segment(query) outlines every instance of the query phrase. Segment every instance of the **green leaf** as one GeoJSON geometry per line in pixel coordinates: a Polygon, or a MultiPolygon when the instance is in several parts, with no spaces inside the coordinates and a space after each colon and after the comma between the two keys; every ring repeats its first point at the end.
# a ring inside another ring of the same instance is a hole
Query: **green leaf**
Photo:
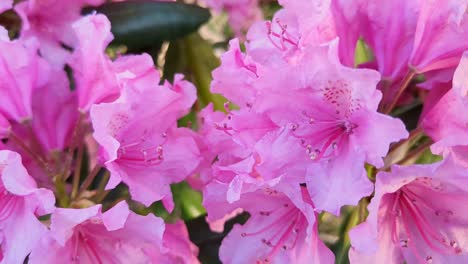
{"type": "Polygon", "coordinates": [[[188,183],[182,182],[183,183],[173,184],[171,187],[173,195],[175,206],[181,210],[181,216],[184,220],[188,220],[196,218],[202,215],[206,214],[206,211],[202,205],[202,194],[194,190],[190,187],[188,183]]]}
{"type": "Polygon", "coordinates": [[[198,93],[198,107],[201,108],[212,102],[216,110],[224,110],[224,103],[227,100],[218,94],[212,94],[210,91],[210,86],[212,79],[211,73],[219,64],[219,59],[214,55],[213,46],[197,34],[193,34],[185,38],[172,42],[171,41],[166,57],[166,62],[164,68],[164,78],[165,78],[171,81],[175,73],[184,73],[186,78],[191,81],[196,85],[198,93]]]}
{"type": "Polygon", "coordinates": [[[115,38],[112,44],[121,44],[126,45],[129,49],[136,50],[157,45],[165,41],[169,41],[177,39],[196,31],[201,25],[209,20],[210,14],[208,10],[195,5],[186,4],[177,2],[158,2],[147,0],[142,0],[138,1],[112,2],[84,11],[94,10],[107,16],[111,22],[112,26],[112,32],[115,38]]]}

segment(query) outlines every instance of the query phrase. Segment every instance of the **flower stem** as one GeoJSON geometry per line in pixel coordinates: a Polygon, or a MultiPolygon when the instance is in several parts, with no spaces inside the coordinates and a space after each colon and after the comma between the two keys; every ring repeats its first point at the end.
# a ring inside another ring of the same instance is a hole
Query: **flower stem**
{"type": "Polygon", "coordinates": [[[50,172],[49,166],[48,166],[47,162],[44,161],[40,155],[36,153],[28,146],[24,143],[22,139],[13,132],[10,132],[9,136],[8,137],[15,145],[27,153],[39,166],[45,170],[45,172],[49,174],[50,172]]]}
{"type": "Polygon", "coordinates": [[[99,165],[96,165],[81,185],[77,196],[75,197],[79,197],[92,183],[101,170],[103,168],[99,165]]]}
{"type": "Polygon", "coordinates": [[[410,69],[402,81],[398,91],[392,101],[384,111],[385,114],[389,114],[393,109],[397,103],[403,93],[409,85],[416,73],[413,69],[410,69]]]}
{"type": "Polygon", "coordinates": [[[83,161],[84,151],[84,143],[80,143],[79,147],[78,148],[77,159],[74,170],[72,188],[71,199],[73,199],[77,196],[78,192],[79,185],[80,181],[81,171],[83,161]]]}
{"type": "Polygon", "coordinates": [[[106,170],[106,171],[103,176],[98,187],[98,189],[97,193],[95,197],[95,202],[97,203],[101,203],[110,191],[111,190],[105,190],[105,185],[106,187],[108,180],[109,182],[110,175],[109,171],[106,170]]]}
{"type": "Polygon", "coordinates": [[[433,142],[432,140],[428,140],[430,141],[424,143],[408,153],[402,160],[397,163],[401,165],[406,165],[407,163],[415,158],[419,157],[425,151],[433,144],[433,142]]]}

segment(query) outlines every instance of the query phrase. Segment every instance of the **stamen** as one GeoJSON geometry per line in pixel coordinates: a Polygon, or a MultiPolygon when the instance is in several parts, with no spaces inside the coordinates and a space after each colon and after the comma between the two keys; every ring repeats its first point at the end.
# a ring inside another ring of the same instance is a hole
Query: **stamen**
{"type": "Polygon", "coordinates": [[[288,49],[285,44],[288,44],[296,48],[299,46],[299,40],[294,40],[293,36],[287,32],[287,25],[285,25],[281,24],[280,20],[276,19],[275,21],[277,25],[278,25],[280,29],[280,33],[277,33],[273,31],[272,23],[269,21],[266,22],[268,39],[269,39],[272,44],[277,48],[282,51],[287,51],[288,49]],[[279,39],[279,44],[273,39],[275,38],[279,39]]]}

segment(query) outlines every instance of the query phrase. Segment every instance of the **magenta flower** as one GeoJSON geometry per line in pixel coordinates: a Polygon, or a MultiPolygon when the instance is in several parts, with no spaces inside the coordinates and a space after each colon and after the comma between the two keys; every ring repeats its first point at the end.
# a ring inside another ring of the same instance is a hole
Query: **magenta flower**
{"type": "Polygon", "coordinates": [[[466,215],[468,200],[468,174],[466,168],[461,167],[448,158],[440,163],[429,165],[415,165],[407,167],[393,166],[391,172],[382,172],[377,175],[375,195],[368,208],[370,213],[367,221],[350,231],[352,246],[349,256],[352,263],[399,263],[403,262],[412,263],[465,263],[468,259],[468,245],[466,239],[468,217],[466,215]]]}
{"type": "Polygon", "coordinates": [[[52,213],[50,231],[42,238],[40,242],[33,250],[29,258],[30,263],[61,263],[65,261],[69,263],[123,263],[127,262],[138,263],[153,263],[151,256],[152,252],[161,248],[164,230],[164,222],[152,215],[141,216],[131,212],[125,202],[121,202],[105,212],[101,213],[101,204],[85,209],[64,209],[58,208],[52,213]]]}
{"type": "Polygon", "coordinates": [[[44,85],[49,78],[50,69],[47,63],[37,53],[37,46],[33,43],[26,43],[21,40],[16,40],[10,41],[5,32],[0,34],[0,66],[0,74],[3,78],[0,78],[0,98],[2,98],[2,102],[0,106],[0,115],[11,121],[21,122],[32,118],[32,108],[31,104],[32,94],[34,90],[44,85]]]}
{"type": "Polygon", "coordinates": [[[317,214],[306,190],[297,186],[289,196],[277,191],[266,189],[244,195],[240,201],[225,207],[230,208],[240,207],[249,212],[251,216],[245,225],[236,225],[223,241],[220,250],[220,258],[225,264],[244,263],[334,263],[333,253],[319,240],[316,220],[317,214]]]}
{"type": "Polygon", "coordinates": [[[61,47],[62,43],[75,49],[76,38],[73,34],[72,28],[72,24],[81,17],[81,10],[84,6],[91,5],[95,6],[104,2],[104,0],[75,0],[71,1],[51,0],[30,0],[19,3],[15,6],[15,10],[21,16],[22,20],[21,38],[26,40],[31,39],[35,39],[39,40],[41,54],[50,62],[54,65],[61,68],[65,63],[70,53],[61,47]]]}
{"type": "Polygon", "coordinates": [[[159,76],[156,70],[154,69],[139,81],[128,82],[120,98],[116,102],[94,105],[91,111],[91,117],[94,129],[94,137],[102,147],[103,153],[102,160],[111,173],[111,178],[107,187],[112,188],[122,181],[128,185],[133,198],[147,205],[167,197],[170,206],[171,200],[169,184],[179,182],[192,174],[197,167],[201,160],[198,146],[194,131],[184,128],[177,128],[177,119],[182,117],[189,111],[195,100],[196,94],[194,86],[188,82],[182,80],[182,76],[177,76],[172,86],[167,82],[163,85],[159,85],[159,76]]]}
{"type": "Polygon", "coordinates": [[[52,192],[45,189],[38,189],[34,180],[28,173],[21,163],[21,159],[20,155],[14,152],[2,150],[0,153],[0,255],[0,263],[22,263],[46,230],[46,228],[37,218],[37,216],[45,215],[53,211],[55,200],[52,192]]]}
{"type": "MultiPolygon", "coordinates": [[[[457,68],[453,77],[453,88],[446,92],[439,101],[432,105],[426,101],[426,114],[422,117],[421,126],[424,130],[436,143],[430,148],[436,153],[441,154],[446,154],[455,150],[457,153],[462,154],[464,148],[468,147],[468,114],[466,110],[468,107],[468,96],[467,92],[468,86],[467,74],[468,68],[468,54],[466,51],[457,68]]],[[[440,92],[436,90],[432,92],[438,97],[440,92]]]]}

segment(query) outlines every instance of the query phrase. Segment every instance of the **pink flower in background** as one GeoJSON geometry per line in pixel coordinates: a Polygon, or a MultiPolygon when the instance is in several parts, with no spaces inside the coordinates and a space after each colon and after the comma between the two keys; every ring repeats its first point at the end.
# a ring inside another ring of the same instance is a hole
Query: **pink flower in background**
{"type": "Polygon", "coordinates": [[[31,101],[34,90],[45,85],[50,75],[50,69],[47,63],[37,53],[37,45],[34,43],[26,43],[21,40],[16,40],[10,41],[7,36],[5,31],[1,33],[0,40],[0,73],[0,98],[2,98],[2,102],[0,105],[0,115],[11,121],[21,122],[32,118],[32,110],[31,101]]]}
{"type": "Polygon", "coordinates": [[[101,212],[101,204],[85,209],[66,209],[58,208],[52,213],[50,231],[42,238],[40,242],[33,250],[29,258],[30,263],[73,263],[157,263],[152,260],[152,253],[161,249],[164,230],[164,222],[152,215],[141,216],[131,212],[125,202],[121,202],[105,212],[101,212]]]}
{"type": "Polygon", "coordinates": [[[462,52],[468,48],[465,32],[468,28],[468,22],[466,12],[468,2],[464,0],[437,1],[432,0],[428,1],[383,1],[378,3],[374,1],[367,1],[366,11],[369,23],[364,34],[364,39],[371,47],[375,54],[379,70],[385,78],[392,78],[405,74],[409,66],[418,72],[426,72],[437,69],[456,67],[462,52]],[[389,10],[397,11],[403,15],[395,18],[389,10]]]}
{"type": "Polygon", "coordinates": [[[112,188],[122,181],[128,185],[133,198],[147,205],[164,198],[171,198],[169,184],[179,182],[192,174],[199,164],[201,159],[196,137],[194,132],[185,128],[177,128],[177,119],[188,113],[196,98],[195,86],[183,80],[181,76],[177,76],[172,86],[167,82],[159,86],[158,72],[154,69],[147,74],[154,77],[142,77],[142,81],[126,86],[120,98],[116,102],[94,105],[91,111],[91,117],[94,129],[94,137],[102,147],[103,153],[102,159],[111,173],[111,178],[107,188],[112,188]],[[155,78],[158,82],[152,82],[155,78]]]}
{"type": "Polygon", "coordinates": [[[75,0],[71,1],[55,0],[30,0],[19,3],[15,7],[15,11],[22,17],[22,29],[20,34],[22,39],[39,39],[41,54],[50,62],[54,65],[61,68],[65,63],[70,53],[60,45],[64,44],[72,48],[76,48],[76,38],[73,33],[72,24],[81,17],[81,9],[88,5],[96,6],[102,4],[105,0],[75,0]]]}
{"type": "Polygon", "coordinates": [[[468,0],[449,0],[441,2],[433,0],[423,1],[419,7],[420,12],[418,17],[413,49],[410,59],[410,66],[414,67],[420,72],[429,72],[427,71],[456,67],[463,52],[468,49],[468,34],[465,33],[468,31],[468,15],[466,12],[468,5],[468,0]]]}
{"type": "Polygon", "coordinates": [[[0,0],[0,13],[11,8],[13,4],[13,0],[0,0]]]}
{"type": "Polygon", "coordinates": [[[243,226],[236,225],[223,241],[220,250],[220,258],[225,264],[244,263],[334,263],[333,253],[319,240],[316,220],[317,214],[309,197],[306,190],[298,186],[289,192],[289,197],[278,191],[267,189],[245,194],[240,201],[230,205],[226,205],[224,209],[239,207],[249,212],[251,216],[243,226]]]}
{"type": "Polygon", "coordinates": [[[229,22],[234,31],[237,36],[243,36],[245,32],[253,23],[262,19],[262,12],[259,6],[259,0],[205,0],[206,4],[210,7],[219,12],[223,10],[227,12],[229,16],[229,22]]]}
{"type": "Polygon", "coordinates": [[[391,172],[382,172],[377,175],[375,195],[368,208],[370,213],[367,221],[350,231],[352,247],[349,256],[352,263],[398,263],[402,262],[413,263],[465,263],[468,259],[468,242],[466,238],[468,219],[466,213],[468,209],[468,174],[466,168],[460,167],[449,158],[443,162],[431,165],[415,165],[407,167],[393,166],[391,172]]]}
{"type": "Polygon", "coordinates": [[[53,211],[55,200],[52,192],[45,189],[38,189],[34,180],[28,173],[21,163],[21,159],[20,155],[14,152],[2,150],[0,153],[0,255],[0,263],[22,263],[31,250],[35,245],[46,230],[46,227],[36,218],[49,213],[53,211]]]}

